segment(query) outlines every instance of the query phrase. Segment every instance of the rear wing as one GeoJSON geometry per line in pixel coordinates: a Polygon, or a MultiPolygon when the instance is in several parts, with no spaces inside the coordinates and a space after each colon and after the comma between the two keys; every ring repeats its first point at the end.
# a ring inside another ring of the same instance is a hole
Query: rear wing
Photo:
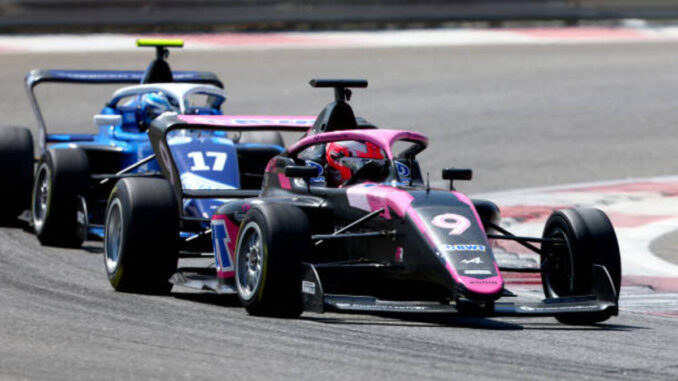
{"type": "MultiPolygon", "coordinates": [[[[191,198],[240,198],[255,197],[259,195],[259,191],[245,190],[184,190],[181,181],[179,172],[174,162],[168,142],[168,134],[172,131],[182,129],[193,129],[232,132],[265,131],[298,132],[302,133],[307,132],[313,126],[316,116],[267,116],[245,115],[217,115],[213,116],[195,115],[178,115],[174,113],[166,113],[155,119],[151,124],[148,131],[149,138],[163,175],[171,184],[175,192],[179,205],[183,205],[183,200],[191,198]]],[[[179,213],[183,213],[181,207],[179,213]]]]}
{"type": "MultiPolygon", "coordinates": [[[[26,87],[31,90],[40,83],[45,82],[73,83],[86,84],[139,84],[144,75],[144,71],[91,70],[32,70],[26,77],[26,87]]],[[[218,87],[223,88],[223,84],[214,73],[201,71],[174,71],[173,78],[175,82],[211,84],[218,87]]]]}
{"type": "MultiPolygon", "coordinates": [[[[86,84],[139,84],[144,76],[144,71],[87,70],[33,70],[24,78],[29,99],[38,123],[40,151],[45,149],[47,138],[47,127],[34,92],[34,88],[39,84],[44,82],[59,83],[86,84]]],[[[173,73],[174,82],[211,84],[218,87],[223,88],[223,84],[215,74],[210,72],[196,71],[177,71],[173,73]]]]}

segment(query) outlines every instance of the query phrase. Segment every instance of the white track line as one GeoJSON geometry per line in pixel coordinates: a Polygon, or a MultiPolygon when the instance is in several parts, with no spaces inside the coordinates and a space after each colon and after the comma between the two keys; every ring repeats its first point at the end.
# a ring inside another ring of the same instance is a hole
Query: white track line
{"type": "Polygon", "coordinates": [[[72,34],[56,35],[20,35],[0,36],[0,53],[50,53],[61,52],[132,51],[137,50],[134,41],[139,37],[181,38],[186,41],[185,48],[189,50],[240,50],[350,48],[449,46],[530,44],[566,44],[665,41],[678,41],[678,27],[639,28],[585,27],[559,28],[502,29],[446,29],[356,32],[296,32],[274,33],[234,33],[157,35],[101,34],[77,35],[72,34]]]}
{"type": "Polygon", "coordinates": [[[503,211],[504,219],[502,223],[520,235],[540,235],[549,212],[552,208],[565,207],[596,207],[610,215],[618,237],[622,258],[623,275],[666,277],[678,277],[678,266],[655,256],[650,250],[650,243],[662,235],[678,229],[678,176],[652,178],[569,185],[480,194],[474,196],[491,200],[497,203],[503,211]]]}

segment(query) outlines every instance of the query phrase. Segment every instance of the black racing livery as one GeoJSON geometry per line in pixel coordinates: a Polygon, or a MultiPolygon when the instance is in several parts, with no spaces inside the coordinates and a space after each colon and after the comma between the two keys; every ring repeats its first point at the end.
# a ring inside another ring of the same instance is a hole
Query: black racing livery
{"type": "MultiPolygon", "coordinates": [[[[173,227],[154,229],[154,234],[136,238],[138,250],[116,252],[119,257],[127,256],[128,264],[142,263],[135,285],[124,290],[143,292],[152,278],[158,288],[169,291],[168,283],[238,295],[248,312],[256,315],[294,317],[304,312],[348,311],[420,313],[456,313],[489,316],[554,316],[563,323],[592,325],[617,314],[621,274],[619,247],[613,227],[603,211],[583,208],[554,211],[548,219],[541,237],[515,236],[500,226],[500,210],[492,201],[474,200],[455,190],[453,180],[471,180],[471,170],[450,168],[442,170],[443,178],[450,181],[450,189],[433,189],[422,175],[416,156],[429,145],[427,137],[412,131],[380,129],[356,119],[348,102],[351,87],[367,87],[365,80],[313,80],[311,86],[335,88],[335,101],[324,108],[304,137],[268,162],[260,193],[231,190],[188,191],[182,186],[170,154],[160,162],[168,201],[162,205],[156,201],[151,211],[174,210],[174,220],[162,219],[173,227]],[[225,201],[211,216],[209,229],[195,229],[195,239],[203,243],[193,251],[212,251],[215,267],[176,269],[176,256],[189,256],[186,241],[173,248],[163,245],[165,252],[149,249],[156,242],[178,238],[178,220],[184,231],[192,221],[181,214],[181,201],[191,197],[209,197],[225,201]],[[329,187],[322,177],[329,168],[318,153],[335,142],[355,142],[380,148],[383,160],[367,160],[342,185],[329,187]],[[503,267],[495,260],[491,242],[509,239],[528,248],[541,257],[539,267],[503,267]],[[503,271],[534,272],[541,274],[545,299],[538,300],[519,298],[505,287],[503,271]],[[150,276],[156,265],[164,269],[161,276],[150,276]],[[308,160],[309,152],[314,154],[317,161],[308,160]]],[[[157,119],[151,127],[151,141],[158,157],[165,148],[169,131],[180,129],[223,129],[218,120],[210,121],[168,116],[157,119]]],[[[273,125],[250,125],[240,127],[270,129],[273,125]]],[[[124,211],[133,219],[136,212],[133,208],[124,211]]],[[[129,183],[144,179],[126,179],[129,183]]]]}

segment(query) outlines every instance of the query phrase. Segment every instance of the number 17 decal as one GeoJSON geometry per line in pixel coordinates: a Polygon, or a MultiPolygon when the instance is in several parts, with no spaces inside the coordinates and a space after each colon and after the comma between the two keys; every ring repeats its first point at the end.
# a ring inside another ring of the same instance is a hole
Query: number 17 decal
{"type": "Polygon", "coordinates": [[[470,227],[471,223],[468,219],[463,216],[456,214],[450,213],[446,213],[435,216],[431,222],[435,226],[444,229],[449,229],[449,235],[460,235],[470,227]]]}
{"type": "Polygon", "coordinates": [[[190,168],[191,171],[221,171],[224,169],[227,158],[227,153],[223,152],[215,152],[209,151],[204,154],[200,151],[195,151],[187,154],[187,156],[193,160],[193,164],[190,168]],[[214,162],[211,168],[207,165],[204,156],[206,156],[210,158],[214,158],[214,162]]]}

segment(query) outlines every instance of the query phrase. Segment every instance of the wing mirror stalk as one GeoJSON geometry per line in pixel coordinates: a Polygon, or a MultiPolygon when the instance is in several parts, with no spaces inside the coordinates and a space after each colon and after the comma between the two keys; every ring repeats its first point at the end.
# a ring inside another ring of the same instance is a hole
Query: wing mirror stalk
{"type": "Polygon", "coordinates": [[[309,195],[311,192],[310,179],[318,176],[318,168],[309,166],[286,166],[284,169],[284,173],[286,177],[301,178],[307,180],[307,188],[309,195]]]}
{"type": "Polygon", "coordinates": [[[470,169],[447,168],[442,170],[442,179],[450,181],[450,190],[453,191],[455,190],[453,182],[455,180],[472,180],[472,170],[470,169]]]}

